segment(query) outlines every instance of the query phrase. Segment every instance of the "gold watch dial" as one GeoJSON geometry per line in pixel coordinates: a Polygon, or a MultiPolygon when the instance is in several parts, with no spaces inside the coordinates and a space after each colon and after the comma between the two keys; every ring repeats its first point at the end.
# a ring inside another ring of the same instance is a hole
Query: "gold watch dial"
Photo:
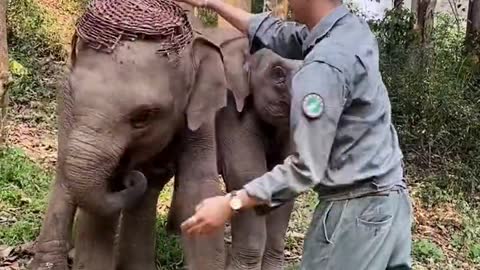
{"type": "Polygon", "coordinates": [[[230,205],[233,210],[238,210],[242,207],[242,203],[240,199],[238,198],[232,198],[230,201],[230,205]]]}

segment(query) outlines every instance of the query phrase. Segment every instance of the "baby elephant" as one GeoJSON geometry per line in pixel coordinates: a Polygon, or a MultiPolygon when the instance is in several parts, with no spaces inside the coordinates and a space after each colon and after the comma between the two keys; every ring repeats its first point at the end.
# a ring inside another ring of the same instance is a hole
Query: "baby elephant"
{"type": "MultiPolygon", "coordinates": [[[[220,47],[224,58],[224,65],[228,88],[227,106],[221,109],[217,114],[216,131],[219,171],[226,183],[227,191],[238,189],[251,180],[262,175],[284,160],[293,150],[289,133],[290,89],[289,85],[292,75],[300,68],[301,61],[285,59],[267,49],[259,51],[252,55],[248,55],[248,41],[245,36],[232,30],[217,29],[202,31],[220,47]]],[[[240,269],[282,269],[284,258],[284,239],[293,205],[293,201],[264,214],[259,214],[254,211],[245,211],[235,216],[232,221],[232,250],[226,265],[227,270],[240,269]]],[[[175,211],[169,211],[169,229],[178,233],[180,220],[175,215],[175,211]]],[[[173,210],[183,203],[178,197],[175,190],[172,205],[173,210]]]]}
{"type": "MultiPolygon", "coordinates": [[[[217,142],[220,159],[219,167],[226,183],[228,191],[240,189],[246,183],[262,175],[284,160],[294,150],[290,138],[289,130],[290,92],[289,82],[291,77],[300,66],[301,61],[289,60],[283,58],[269,50],[263,49],[250,56],[244,56],[246,70],[242,73],[248,83],[244,85],[229,85],[236,88],[233,93],[241,91],[241,87],[247,87],[243,90],[244,102],[243,107],[235,106],[235,98],[230,95],[227,102],[227,106],[220,111],[217,126],[217,142]]],[[[283,268],[285,240],[286,231],[293,206],[293,201],[265,214],[259,214],[252,210],[248,210],[233,217],[232,222],[232,252],[227,269],[248,269],[277,270],[283,268]]],[[[228,60],[234,53],[226,52],[226,68],[238,68],[239,63],[232,67],[228,60]]]]}

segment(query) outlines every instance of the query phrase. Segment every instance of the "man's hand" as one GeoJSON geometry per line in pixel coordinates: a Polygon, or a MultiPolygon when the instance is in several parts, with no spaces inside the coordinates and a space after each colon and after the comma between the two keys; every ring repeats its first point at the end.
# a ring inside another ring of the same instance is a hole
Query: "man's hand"
{"type": "MultiPolygon", "coordinates": [[[[181,227],[182,231],[190,235],[209,234],[222,228],[231,217],[234,212],[230,206],[230,196],[218,196],[205,199],[195,209],[196,213],[191,217],[182,223],[181,227]]],[[[245,190],[241,189],[237,194],[238,198],[242,201],[242,210],[249,209],[261,204],[263,203],[254,199],[256,198],[249,197],[245,190]]]]}
{"type": "Polygon", "coordinates": [[[223,227],[227,221],[231,218],[233,212],[229,204],[229,198],[226,196],[218,196],[216,197],[208,198],[201,202],[196,208],[196,213],[191,217],[181,224],[181,229],[189,235],[209,234],[223,227]]]}

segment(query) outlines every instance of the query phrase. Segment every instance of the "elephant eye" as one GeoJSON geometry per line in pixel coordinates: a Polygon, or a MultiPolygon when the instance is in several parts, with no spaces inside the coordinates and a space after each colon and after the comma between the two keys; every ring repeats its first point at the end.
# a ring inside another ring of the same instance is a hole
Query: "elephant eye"
{"type": "Polygon", "coordinates": [[[132,127],[133,127],[138,129],[146,127],[150,122],[156,118],[158,114],[158,110],[150,109],[144,109],[134,113],[131,117],[130,120],[132,127]]]}
{"type": "Polygon", "coordinates": [[[286,80],[286,72],[284,68],[282,66],[278,65],[276,66],[274,66],[271,70],[271,77],[274,81],[275,84],[280,85],[281,85],[285,84],[286,80]]]}

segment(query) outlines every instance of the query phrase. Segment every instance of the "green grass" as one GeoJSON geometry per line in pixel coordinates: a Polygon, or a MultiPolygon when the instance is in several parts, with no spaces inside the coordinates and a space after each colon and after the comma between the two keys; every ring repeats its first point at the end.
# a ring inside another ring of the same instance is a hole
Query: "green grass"
{"type": "Polygon", "coordinates": [[[167,234],[165,230],[166,224],[166,216],[160,215],[157,220],[157,227],[156,250],[156,257],[157,255],[156,263],[158,270],[175,270],[181,268],[183,265],[183,252],[181,248],[180,241],[179,237],[170,235],[167,234]]]}
{"type": "Polygon", "coordinates": [[[49,183],[52,178],[50,173],[45,171],[28,159],[24,152],[16,148],[7,148],[0,151],[0,245],[18,245],[35,239],[39,231],[41,219],[43,215],[48,193],[49,183]]]}

